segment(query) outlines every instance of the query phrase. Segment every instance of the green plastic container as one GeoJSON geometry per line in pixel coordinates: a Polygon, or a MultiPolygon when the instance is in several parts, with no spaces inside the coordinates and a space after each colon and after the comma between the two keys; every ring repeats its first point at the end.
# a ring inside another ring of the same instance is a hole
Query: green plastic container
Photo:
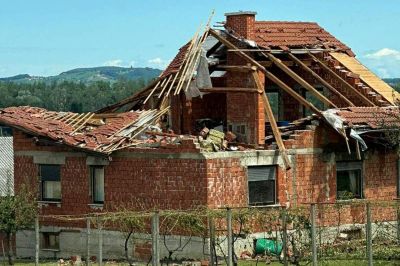
{"type": "Polygon", "coordinates": [[[261,239],[257,239],[256,242],[255,250],[256,254],[272,253],[273,254],[279,255],[282,251],[282,244],[278,243],[274,240],[262,238],[261,239]]]}

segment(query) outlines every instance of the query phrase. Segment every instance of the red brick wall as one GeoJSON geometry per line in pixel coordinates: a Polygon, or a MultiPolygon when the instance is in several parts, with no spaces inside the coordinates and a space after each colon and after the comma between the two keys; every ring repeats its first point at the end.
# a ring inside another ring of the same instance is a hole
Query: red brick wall
{"type": "MultiPolygon", "coordinates": [[[[263,101],[261,95],[253,93],[231,93],[227,93],[227,120],[228,124],[237,124],[246,125],[247,129],[246,135],[247,139],[242,141],[254,144],[264,144],[265,132],[265,115],[263,101]]],[[[227,87],[256,88],[256,86],[252,77],[251,73],[231,72],[227,72],[227,87]]],[[[232,53],[228,53],[227,58],[227,65],[246,65],[248,62],[241,58],[236,54],[232,53]]],[[[264,73],[258,72],[259,78],[264,86],[265,81],[264,73]]]]}
{"type": "Polygon", "coordinates": [[[240,36],[250,40],[254,39],[255,30],[254,26],[255,22],[255,15],[248,14],[244,14],[242,15],[228,15],[226,21],[226,27],[235,31],[240,36]]]}
{"type": "Polygon", "coordinates": [[[397,188],[397,175],[398,177],[397,162],[399,157],[397,153],[393,151],[384,152],[372,151],[367,153],[368,158],[365,162],[364,167],[364,194],[366,198],[376,199],[383,200],[392,200],[396,198],[397,188]]]}
{"type": "MultiPolygon", "coordinates": [[[[191,209],[200,205],[214,208],[226,206],[247,206],[247,169],[241,165],[241,159],[232,157],[216,159],[197,159],[169,158],[154,158],[148,154],[153,150],[141,150],[142,157],[136,152],[134,157],[125,157],[113,156],[109,166],[105,166],[105,210],[115,210],[121,205],[139,210],[156,208],[163,209],[191,209]]],[[[336,202],[336,165],[331,153],[318,153],[314,154],[296,154],[295,163],[290,172],[278,167],[277,178],[277,188],[278,200],[280,204],[300,205],[315,202],[336,202]]],[[[61,208],[52,204],[42,207],[42,214],[83,214],[94,211],[90,206],[88,172],[89,168],[86,164],[86,157],[66,157],[65,164],[61,166],[62,198],[61,208]]],[[[397,185],[397,164],[398,156],[394,151],[367,151],[364,163],[364,193],[367,200],[391,200],[396,197],[397,185]]],[[[28,179],[33,190],[38,188],[37,178],[38,170],[31,156],[20,156],[18,152],[45,148],[32,145],[32,139],[19,132],[15,132],[15,177],[16,191],[28,179]]],[[[333,131],[322,126],[314,130],[295,131],[297,136],[285,141],[287,148],[322,148],[328,143],[344,143],[333,131]]],[[[177,153],[186,152],[194,155],[199,152],[193,146],[193,141],[183,141],[181,148],[159,149],[157,153],[177,153]]],[[[361,209],[354,207],[343,210],[349,222],[356,217],[361,215],[361,209]]],[[[333,213],[323,218],[330,223],[335,223],[338,214],[333,213]]],[[[47,146],[45,150],[59,152],[62,148],[47,146]]],[[[382,210],[379,215],[387,217],[395,214],[382,210]]],[[[85,226],[82,224],[69,222],[63,225],[76,226],[85,226]]]]}
{"type": "Polygon", "coordinates": [[[208,197],[207,201],[209,207],[214,208],[228,206],[235,207],[247,205],[247,173],[246,168],[240,165],[240,160],[236,158],[229,158],[227,159],[219,159],[207,160],[207,171],[208,193],[208,197]]]}

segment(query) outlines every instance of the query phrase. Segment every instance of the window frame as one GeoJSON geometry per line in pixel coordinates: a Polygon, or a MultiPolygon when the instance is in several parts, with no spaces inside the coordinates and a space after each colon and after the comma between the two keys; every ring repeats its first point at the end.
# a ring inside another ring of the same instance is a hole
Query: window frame
{"type": "Polygon", "coordinates": [[[336,183],[336,193],[335,195],[337,200],[343,201],[344,200],[351,200],[364,199],[364,176],[363,165],[363,161],[338,161],[340,162],[336,162],[336,175],[335,179],[336,183]],[[338,172],[346,172],[353,171],[359,171],[359,188],[360,194],[359,196],[355,196],[351,198],[345,199],[338,197],[338,172]]]}
{"type": "Polygon", "coordinates": [[[91,204],[96,204],[103,205],[105,200],[105,167],[100,165],[91,165],[90,168],[90,190],[91,204]],[[103,171],[103,201],[97,201],[95,200],[96,190],[95,175],[96,169],[102,169],[103,171]]]}
{"type": "Polygon", "coordinates": [[[61,176],[61,165],[57,164],[39,164],[39,168],[40,188],[40,201],[53,202],[61,202],[62,198],[61,176]],[[55,180],[43,180],[42,171],[42,167],[45,166],[51,166],[58,167],[58,180],[55,181],[58,182],[59,182],[60,186],[60,198],[49,198],[45,197],[45,191],[44,186],[45,188],[45,183],[50,181],[54,181],[55,180]]]}
{"type": "Polygon", "coordinates": [[[278,194],[277,187],[278,189],[277,178],[277,165],[255,165],[251,166],[247,166],[247,196],[248,206],[272,206],[278,204],[278,194]],[[254,202],[250,202],[250,182],[252,182],[273,181],[272,180],[274,181],[273,190],[273,202],[262,202],[258,203],[254,202]],[[268,179],[266,176],[266,179],[260,180],[250,180],[250,178],[249,173],[251,168],[264,168],[262,167],[274,169],[273,170],[273,179],[268,179]]]}
{"type": "Polygon", "coordinates": [[[41,249],[44,250],[60,250],[60,232],[41,232],[41,249]],[[54,236],[56,240],[56,246],[50,246],[50,237],[53,236],[54,236]]]}

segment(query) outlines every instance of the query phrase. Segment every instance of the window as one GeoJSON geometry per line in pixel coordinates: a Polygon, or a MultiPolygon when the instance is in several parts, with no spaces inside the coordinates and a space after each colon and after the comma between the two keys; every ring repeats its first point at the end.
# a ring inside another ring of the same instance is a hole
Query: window
{"type": "MultiPolygon", "coordinates": [[[[313,104],[314,106],[320,110],[324,110],[326,109],[323,102],[320,101],[314,94],[309,91],[305,89],[302,90],[303,98],[305,99],[309,102],[313,104]]],[[[303,106],[303,116],[308,116],[312,114],[312,111],[311,111],[307,108],[303,106]]],[[[316,88],[316,90],[325,96],[323,88],[319,87],[320,88],[316,88]]]]}
{"type": "Polygon", "coordinates": [[[51,232],[44,232],[43,234],[42,232],[41,245],[42,249],[49,249],[58,250],[59,248],[59,233],[51,232]]]}
{"type": "Polygon", "coordinates": [[[276,203],[276,166],[252,166],[248,168],[248,181],[249,205],[268,205],[276,203]]]}
{"type": "Polygon", "coordinates": [[[280,105],[281,107],[280,100],[280,96],[279,91],[266,91],[267,97],[270,103],[271,108],[273,112],[274,116],[277,121],[280,120],[280,105]]]}
{"type": "Polygon", "coordinates": [[[104,167],[100,166],[93,166],[90,168],[91,182],[91,187],[92,203],[99,204],[103,204],[104,202],[104,167]]]}
{"type": "Polygon", "coordinates": [[[39,173],[41,184],[41,200],[46,201],[60,201],[61,199],[61,193],[60,170],[60,165],[39,165],[39,173]]]}
{"type": "Polygon", "coordinates": [[[0,137],[7,137],[12,136],[12,129],[8,127],[0,126],[0,137]]]}
{"type": "Polygon", "coordinates": [[[362,198],[362,162],[341,162],[337,164],[337,198],[342,200],[347,199],[362,198]]]}

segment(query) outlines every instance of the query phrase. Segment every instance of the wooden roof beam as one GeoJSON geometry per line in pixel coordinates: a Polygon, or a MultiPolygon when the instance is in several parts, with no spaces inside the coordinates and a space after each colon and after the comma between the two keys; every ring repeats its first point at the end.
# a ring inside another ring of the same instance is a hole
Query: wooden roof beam
{"type": "Polygon", "coordinates": [[[267,78],[273,82],[290,95],[301,104],[305,107],[307,108],[321,117],[322,117],[322,114],[320,110],[311,103],[309,102],[289,86],[274,75],[270,72],[268,70],[266,74],[265,74],[267,78]]]}
{"type": "Polygon", "coordinates": [[[275,63],[275,65],[287,74],[302,86],[309,91],[316,97],[325,104],[332,107],[337,108],[337,106],[327,98],[323,95],[310,84],[307,82],[292,70],[284,64],[283,64],[281,60],[269,53],[264,53],[262,52],[263,55],[268,58],[275,63]]]}
{"type": "MultiPolygon", "coordinates": [[[[259,63],[248,55],[246,54],[242,51],[238,50],[238,48],[233,44],[225,38],[219,35],[215,30],[211,29],[209,29],[209,33],[217,39],[226,46],[231,49],[234,49],[238,51],[235,51],[239,56],[243,58],[250,63],[258,68],[263,72],[265,73],[266,71],[266,69],[259,63]]],[[[255,52],[257,52],[257,50],[252,51],[255,52]]]]}
{"type": "MultiPolygon", "coordinates": [[[[262,60],[264,61],[258,61],[259,63],[265,67],[269,67],[273,66],[273,62],[268,60],[266,61],[262,60]]],[[[289,67],[291,67],[295,65],[296,64],[292,61],[282,61],[282,63],[289,67]]],[[[307,66],[311,66],[312,62],[312,60],[303,60],[302,62],[307,66]]]]}
{"type": "Polygon", "coordinates": [[[288,53],[288,56],[299,66],[304,70],[309,73],[325,87],[331,91],[333,93],[338,96],[345,102],[350,106],[355,106],[352,102],[338,91],[330,84],[306,65],[299,59],[294,55],[290,53],[288,53]]]}
{"type": "Polygon", "coordinates": [[[368,105],[366,106],[376,106],[373,102],[364,95],[350,84],[336,73],[324,63],[312,54],[310,53],[308,53],[309,56],[322,67],[325,71],[329,73],[337,80],[343,85],[350,91],[354,93],[358,96],[359,96],[362,101],[368,105]]]}
{"type": "Polygon", "coordinates": [[[211,88],[204,88],[198,89],[201,91],[199,92],[210,93],[234,93],[238,92],[247,93],[261,93],[263,92],[257,89],[251,88],[232,87],[213,87],[211,88]]]}
{"type": "Polygon", "coordinates": [[[263,85],[262,84],[259,78],[257,71],[253,71],[252,74],[254,81],[256,85],[257,89],[262,91],[262,97],[264,105],[264,108],[271,126],[273,134],[277,143],[279,149],[284,162],[284,164],[287,170],[291,168],[291,164],[284,144],[278,127],[275,118],[270,104],[263,85]]]}

